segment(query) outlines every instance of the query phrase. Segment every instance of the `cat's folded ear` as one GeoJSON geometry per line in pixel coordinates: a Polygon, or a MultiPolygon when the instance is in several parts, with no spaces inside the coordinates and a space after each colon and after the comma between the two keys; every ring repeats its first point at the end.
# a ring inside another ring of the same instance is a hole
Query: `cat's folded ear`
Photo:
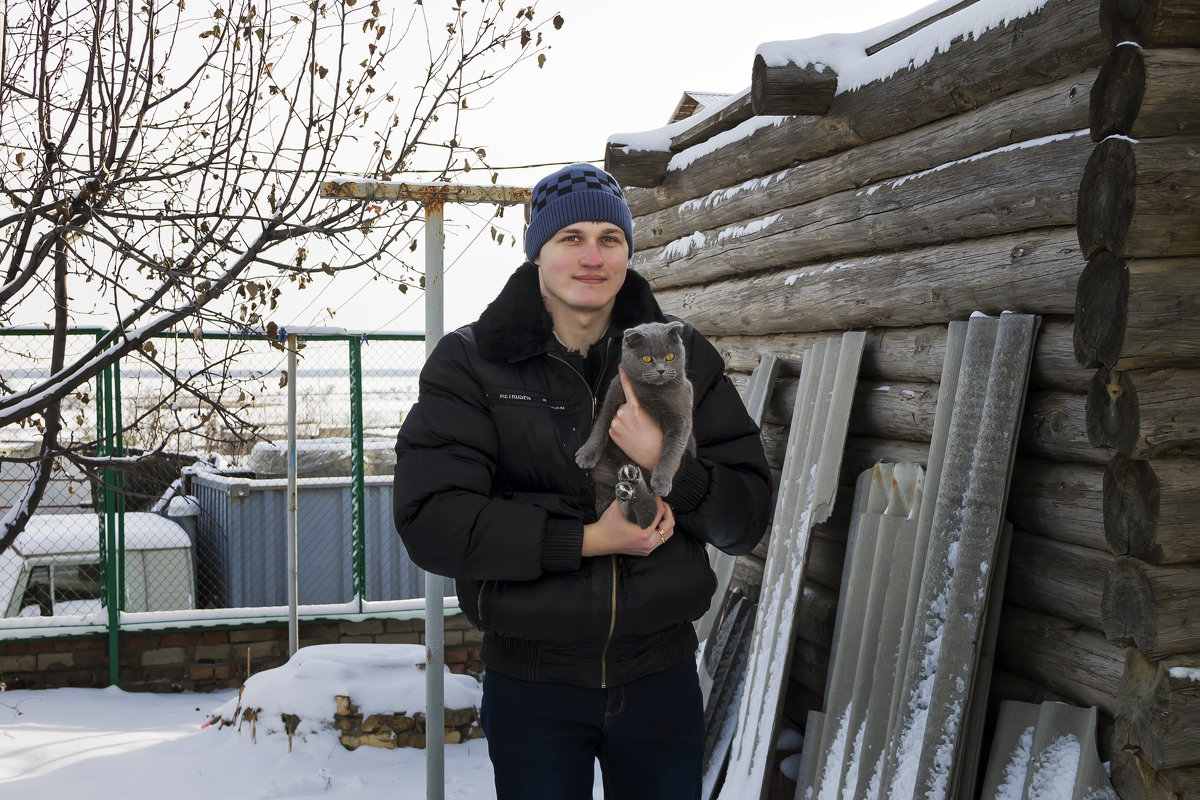
{"type": "Polygon", "coordinates": [[[676,338],[681,338],[684,327],[684,322],[677,320],[667,324],[664,330],[672,335],[676,338]]]}
{"type": "Polygon", "coordinates": [[[623,339],[623,344],[631,346],[636,346],[642,342],[644,338],[643,334],[635,329],[630,329],[625,332],[623,339]]]}

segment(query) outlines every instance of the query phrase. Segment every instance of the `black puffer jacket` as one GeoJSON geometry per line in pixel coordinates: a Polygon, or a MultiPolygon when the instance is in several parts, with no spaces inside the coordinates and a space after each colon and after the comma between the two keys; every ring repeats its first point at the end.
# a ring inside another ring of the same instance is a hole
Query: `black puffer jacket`
{"type": "Polygon", "coordinates": [[[558,345],[540,296],[535,266],[527,263],[518,269],[478,322],[443,337],[421,373],[419,397],[398,436],[394,492],[394,520],[413,561],[426,570],[455,578],[462,611],[485,635],[481,655],[487,667],[515,678],[595,687],[619,685],[692,657],[697,643],[692,623],[706,611],[716,583],[703,548],[706,542],[734,554],[750,551],[766,529],[770,508],[770,476],[757,427],[748,416],[716,350],[688,325],[684,334],[687,374],[694,386],[697,457],[685,456],[669,497],[678,533],[648,556],[581,557],[583,524],[595,520],[592,486],[587,473],[575,464],[574,455],[589,431],[596,403],[619,366],[620,330],[646,321],[665,321],[645,280],[631,270],[617,297],[609,336],[591,349],[599,377],[589,386],[581,358],[558,345]]]}

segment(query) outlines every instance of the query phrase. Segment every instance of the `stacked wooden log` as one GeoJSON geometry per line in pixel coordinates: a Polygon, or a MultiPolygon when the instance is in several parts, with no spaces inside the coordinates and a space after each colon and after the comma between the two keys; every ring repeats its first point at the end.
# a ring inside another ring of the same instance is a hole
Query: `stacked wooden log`
{"type": "Polygon", "coordinates": [[[1104,467],[1101,488],[1102,529],[1113,559],[1102,571],[1101,626],[1108,640],[1124,647],[1121,677],[1115,696],[1113,780],[1124,799],[1200,796],[1200,507],[1200,255],[1200,97],[1195,88],[1200,69],[1200,18],[1196,3],[1146,2],[1106,5],[1104,18],[1125,40],[1113,47],[1093,87],[1090,106],[1090,133],[1096,143],[1081,180],[1078,220],[1079,243],[1089,262],[1077,285],[1074,344],[1079,365],[1094,369],[1085,409],[1088,440],[1113,451],[1104,467]]]}
{"type": "MultiPolygon", "coordinates": [[[[736,383],[745,380],[763,353],[773,352],[790,364],[776,385],[762,428],[769,455],[779,468],[795,395],[795,367],[813,342],[854,328],[868,331],[843,465],[844,496],[829,521],[814,528],[784,710],[786,723],[802,729],[808,710],[821,708],[848,528],[846,509],[856,476],[877,461],[925,461],[935,408],[948,323],[979,311],[994,315],[1009,310],[1043,315],[1007,510],[1015,529],[992,693],[993,700],[1061,700],[1099,709],[1115,783],[1123,798],[1200,797],[1200,739],[1196,722],[1197,661],[1187,650],[1200,651],[1200,542],[1196,522],[1200,493],[1200,337],[1196,277],[1200,275],[1197,82],[1196,40],[1179,41],[1174,20],[1197,19],[1195,0],[1049,0],[1038,12],[960,42],[911,70],[835,95],[823,115],[755,117],[746,112],[791,115],[777,86],[753,86],[724,124],[744,133],[704,147],[682,125],[648,171],[648,154],[611,142],[606,165],[629,188],[638,249],[633,266],[653,283],[664,310],[685,317],[716,342],[736,383]],[[1142,48],[1116,44],[1134,29],[1160,38],[1142,48]],[[1112,96],[1142,82],[1138,101],[1112,96]]],[[[755,81],[786,80],[789,93],[804,93],[802,68],[756,64],[755,81]]],[[[753,598],[766,542],[739,563],[736,576],[753,598]]]]}

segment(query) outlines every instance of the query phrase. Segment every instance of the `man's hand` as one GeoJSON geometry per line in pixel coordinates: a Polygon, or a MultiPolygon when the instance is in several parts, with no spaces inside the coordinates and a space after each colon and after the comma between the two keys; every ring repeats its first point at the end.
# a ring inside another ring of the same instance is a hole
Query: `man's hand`
{"type": "Polygon", "coordinates": [[[619,367],[619,376],[626,400],[618,409],[609,428],[609,436],[613,442],[647,473],[652,472],[658,461],[662,450],[663,434],[661,429],[651,416],[643,412],[623,367],[619,367]]]}
{"type": "Polygon", "coordinates": [[[659,511],[653,524],[642,530],[637,524],[626,519],[619,506],[615,501],[607,507],[597,522],[584,526],[582,555],[586,557],[614,554],[645,556],[666,543],[673,534],[675,523],[671,509],[661,498],[655,497],[659,511]]]}

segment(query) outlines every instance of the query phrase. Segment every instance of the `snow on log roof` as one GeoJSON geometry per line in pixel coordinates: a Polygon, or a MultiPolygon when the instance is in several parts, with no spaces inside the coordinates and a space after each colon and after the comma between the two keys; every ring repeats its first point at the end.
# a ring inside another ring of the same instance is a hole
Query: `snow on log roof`
{"type": "MultiPolygon", "coordinates": [[[[907,16],[862,32],[828,34],[805,39],[764,42],[756,49],[755,58],[761,57],[769,66],[795,65],[831,69],[837,74],[837,94],[852,91],[874,81],[886,79],[899,72],[921,66],[959,40],[977,38],[987,31],[1035,13],[1045,5],[1048,0],[981,0],[965,3],[961,0],[937,0],[907,16]]],[[[713,103],[702,105],[690,116],[657,129],[614,134],[608,138],[609,146],[629,150],[665,151],[671,149],[671,140],[703,122],[746,93],[723,95],[709,95],[713,103]]],[[[722,133],[722,143],[726,143],[730,135],[746,137],[775,118],[765,118],[757,121],[748,120],[740,126],[722,133]]],[[[715,148],[710,139],[688,149],[697,151],[684,160],[673,159],[668,169],[678,170],[715,148]]]]}

